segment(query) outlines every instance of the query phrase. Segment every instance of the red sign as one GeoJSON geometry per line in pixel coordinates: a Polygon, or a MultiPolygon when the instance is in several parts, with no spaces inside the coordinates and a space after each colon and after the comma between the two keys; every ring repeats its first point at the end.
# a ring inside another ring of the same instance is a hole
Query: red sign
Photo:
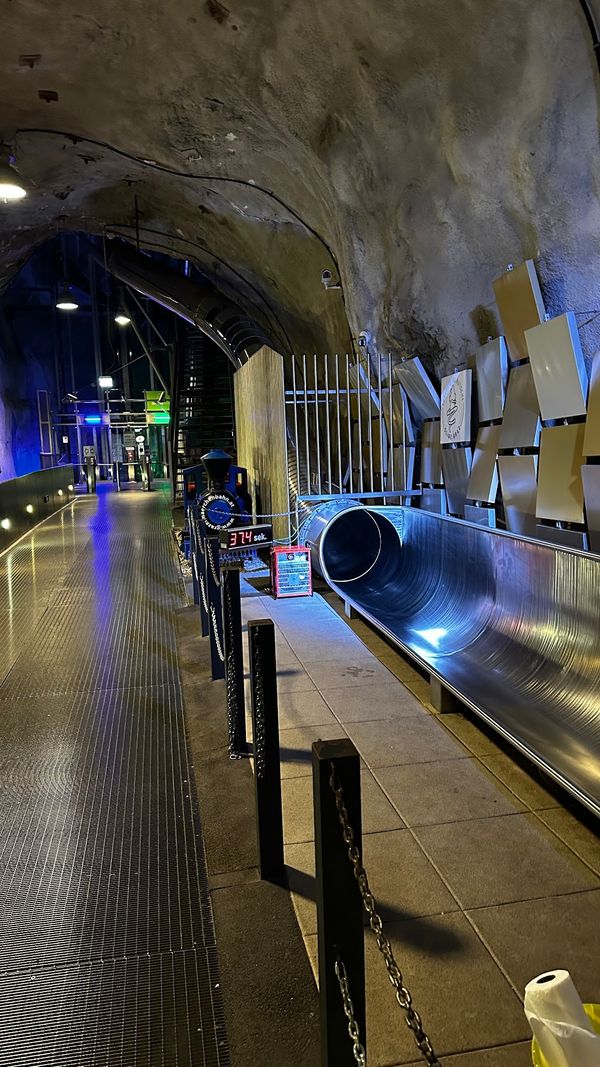
{"type": "Polygon", "coordinates": [[[272,549],[271,562],[272,591],[275,598],[286,598],[312,595],[312,580],[310,551],[307,546],[300,545],[288,547],[279,547],[272,549]]]}

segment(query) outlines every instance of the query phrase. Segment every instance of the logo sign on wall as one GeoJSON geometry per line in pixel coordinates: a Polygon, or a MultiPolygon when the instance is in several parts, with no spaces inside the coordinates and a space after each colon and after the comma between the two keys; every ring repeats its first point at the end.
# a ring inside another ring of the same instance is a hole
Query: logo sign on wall
{"type": "Polygon", "coordinates": [[[456,372],[446,377],[442,378],[440,432],[440,438],[441,444],[449,444],[470,442],[471,430],[471,403],[472,373],[470,369],[456,372]]]}

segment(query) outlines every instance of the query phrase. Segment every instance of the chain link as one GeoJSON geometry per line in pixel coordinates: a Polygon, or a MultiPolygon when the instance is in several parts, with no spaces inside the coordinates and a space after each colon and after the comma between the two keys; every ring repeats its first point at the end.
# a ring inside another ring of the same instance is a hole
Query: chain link
{"type": "Polygon", "coordinates": [[[225,657],[218,629],[216,610],[212,603],[210,606],[210,616],[212,623],[214,638],[218,656],[221,662],[225,664],[225,657]]]}
{"type": "Polygon", "coordinates": [[[253,651],[254,669],[253,675],[254,687],[255,734],[254,739],[254,754],[256,774],[259,780],[264,778],[266,768],[265,747],[265,718],[263,672],[260,649],[260,636],[255,630],[253,651]]]}
{"type": "Polygon", "coordinates": [[[354,1058],[359,1067],[366,1067],[366,1055],[364,1047],[360,1041],[360,1031],[354,1015],[354,1007],[350,993],[348,979],[346,969],[344,963],[338,958],[335,964],[335,973],[339,984],[342,997],[344,1013],[348,1021],[348,1033],[353,1045],[353,1052],[354,1058]]]}
{"type": "Polygon", "coordinates": [[[208,557],[209,562],[213,580],[217,588],[220,588],[220,578],[217,572],[216,567],[213,550],[213,548],[208,542],[206,546],[207,551],[206,553],[208,557]]]}
{"type": "Polygon", "coordinates": [[[226,668],[225,672],[227,703],[228,737],[229,759],[241,759],[241,754],[237,751],[236,742],[236,727],[238,711],[237,702],[237,685],[232,610],[232,603],[231,588],[228,580],[223,580],[224,599],[223,629],[226,653],[226,668]]]}
{"type": "Polygon", "coordinates": [[[405,1016],[406,1023],[412,1032],[417,1046],[426,1063],[431,1067],[441,1067],[428,1036],[424,1031],[420,1015],[413,1006],[411,994],[405,986],[402,973],[395,959],[390,941],[384,933],[382,920],[376,909],[376,903],[370,888],[366,872],[362,864],[359,850],[355,844],[354,833],[344,801],[343,789],[338,780],[335,765],[331,761],[329,783],[333,794],[347,852],[361,896],[364,908],[369,918],[369,924],[375,936],[378,948],[384,958],[389,979],[395,990],[396,999],[405,1016]]]}
{"type": "Polygon", "coordinates": [[[207,598],[203,575],[197,571],[197,575],[200,587],[201,595],[204,608],[205,611],[208,615],[209,611],[208,598],[207,598]]]}

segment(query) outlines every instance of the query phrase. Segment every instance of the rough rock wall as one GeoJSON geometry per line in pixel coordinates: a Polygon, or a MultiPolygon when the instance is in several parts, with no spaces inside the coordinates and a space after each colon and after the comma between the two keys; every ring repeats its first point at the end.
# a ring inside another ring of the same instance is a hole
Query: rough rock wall
{"type": "MultiPolygon", "coordinates": [[[[365,329],[374,347],[421,353],[441,372],[460,362],[477,342],[499,329],[490,282],[510,262],[536,257],[549,310],[596,311],[600,278],[600,211],[598,195],[598,74],[579,0],[377,0],[199,0],[167,5],[151,0],[97,0],[67,7],[65,1],[19,0],[4,11],[0,55],[1,132],[16,145],[20,168],[35,187],[27,203],[0,212],[1,275],[9,276],[33,247],[57,227],[135,234],[134,195],[138,199],[141,243],[194,258],[218,284],[272,324],[284,349],[348,349],[346,310],[353,336],[365,329]],[[319,278],[338,261],[344,291],[324,291],[319,278]],[[48,103],[37,94],[50,90],[59,98],[48,103]],[[48,129],[92,140],[47,134],[48,129]]],[[[587,355],[600,348],[600,317],[582,331],[587,355]]]]}

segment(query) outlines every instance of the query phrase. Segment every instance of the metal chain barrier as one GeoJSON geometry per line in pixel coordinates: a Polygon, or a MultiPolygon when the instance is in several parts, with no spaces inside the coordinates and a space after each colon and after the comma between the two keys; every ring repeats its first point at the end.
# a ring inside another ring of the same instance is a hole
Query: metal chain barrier
{"type": "Polygon", "coordinates": [[[219,634],[215,605],[210,604],[210,614],[213,630],[217,653],[219,658],[222,663],[225,663],[225,657],[219,634]]]}
{"type": "Polygon", "coordinates": [[[355,1017],[353,1003],[350,993],[348,979],[345,966],[342,960],[338,958],[335,964],[335,972],[340,988],[343,1004],[344,1013],[348,1021],[348,1033],[353,1045],[353,1052],[354,1058],[359,1067],[366,1067],[366,1055],[364,1047],[361,1042],[359,1029],[355,1017]]]}
{"type": "Polygon", "coordinates": [[[227,718],[228,726],[228,736],[229,758],[235,760],[241,758],[241,754],[235,750],[235,730],[236,710],[235,665],[235,651],[234,646],[231,595],[229,583],[225,581],[224,586],[225,595],[224,600],[224,613],[223,622],[224,638],[227,633],[227,644],[229,649],[227,659],[225,676],[226,680],[227,718]]]}
{"type": "Polygon", "coordinates": [[[255,665],[255,723],[254,750],[255,770],[258,778],[263,780],[265,773],[265,725],[264,702],[263,674],[260,650],[260,635],[257,634],[254,646],[255,655],[254,659],[255,665]]]}
{"type": "Polygon", "coordinates": [[[209,610],[209,606],[204,583],[204,576],[196,570],[196,572],[200,588],[204,609],[208,616],[209,610]]]}
{"type": "Polygon", "coordinates": [[[376,909],[375,901],[369,886],[367,875],[361,861],[359,851],[354,842],[354,832],[350,824],[344,800],[343,790],[337,779],[335,764],[331,762],[329,783],[334,796],[337,811],[349,860],[352,865],[365,910],[369,918],[369,924],[375,936],[378,948],[383,956],[390,981],[395,990],[396,999],[405,1016],[406,1022],[413,1035],[417,1046],[426,1063],[431,1067],[441,1067],[430,1040],[423,1028],[421,1017],[412,1004],[412,998],[409,990],[405,987],[402,973],[395,959],[390,941],[383,931],[383,922],[376,909]]]}
{"type": "Polygon", "coordinates": [[[212,549],[208,544],[207,547],[207,554],[209,562],[213,580],[217,588],[220,588],[220,580],[216,570],[215,561],[212,549]]]}

